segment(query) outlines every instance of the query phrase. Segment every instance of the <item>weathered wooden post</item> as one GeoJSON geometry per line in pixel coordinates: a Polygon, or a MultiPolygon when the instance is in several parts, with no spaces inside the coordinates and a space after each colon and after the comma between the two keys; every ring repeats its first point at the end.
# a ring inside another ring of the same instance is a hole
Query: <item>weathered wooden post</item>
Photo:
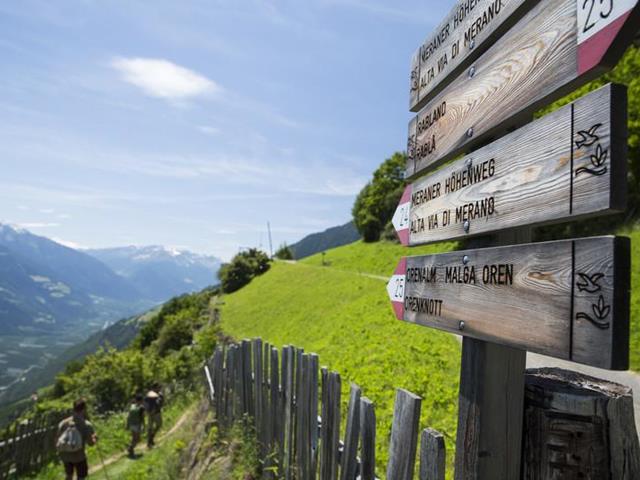
{"type": "Polygon", "coordinates": [[[524,480],[533,480],[553,478],[573,479],[628,480],[640,478],[640,448],[634,421],[633,399],[631,389],[621,385],[566,370],[546,368],[529,370],[526,375],[526,387],[523,472],[524,480]]]}
{"type": "Polygon", "coordinates": [[[392,221],[403,244],[411,246],[498,232],[494,247],[402,259],[387,287],[398,319],[461,334],[463,344],[455,479],[511,479],[520,477],[521,463],[525,354],[530,351],[608,369],[628,368],[629,300],[629,241],[619,237],[600,237],[530,244],[530,227],[622,211],[626,208],[626,88],[610,84],[524,126],[536,110],[614,66],[640,26],[638,0],[601,2],[576,0],[517,1],[459,0],[444,21],[413,56],[410,79],[410,109],[418,113],[409,123],[406,176],[414,181],[405,191],[392,221]],[[434,172],[435,168],[465,152],[466,156],[434,172]]]}

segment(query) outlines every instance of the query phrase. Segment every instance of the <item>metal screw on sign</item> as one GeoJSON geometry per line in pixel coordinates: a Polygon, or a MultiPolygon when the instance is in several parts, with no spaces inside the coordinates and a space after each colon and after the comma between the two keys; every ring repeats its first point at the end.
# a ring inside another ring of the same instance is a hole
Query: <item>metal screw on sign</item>
{"type": "Polygon", "coordinates": [[[468,233],[470,228],[470,222],[467,220],[465,220],[463,224],[463,228],[466,233],[468,233]]]}
{"type": "Polygon", "coordinates": [[[471,66],[468,72],[468,74],[469,78],[473,78],[476,72],[476,70],[475,66],[471,66]]]}
{"type": "Polygon", "coordinates": [[[469,48],[470,50],[474,48],[475,46],[475,41],[473,38],[469,43],[469,48]]]}
{"type": "Polygon", "coordinates": [[[469,261],[469,259],[468,255],[464,255],[462,261],[464,265],[467,265],[469,261]]]}
{"type": "Polygon", "coordinates": [[[464,330],[465,324],[465,322],[464,321],[460,321],[458,327],[460,331],[464,330]]]}
{"type": "Polygon", "coordinates": [[[469,169],[471,168],[473,163],[473,159],[472,158],[468,158],[465,162],[465,166],[468,170],[469,169]]]}
{"type": "Polygon", "coordinates": [[[466,133],[467,137],[469,137],[469,138],[473,136],[474,132],[473,127],[472,127],[468,129],[466,133]]]}

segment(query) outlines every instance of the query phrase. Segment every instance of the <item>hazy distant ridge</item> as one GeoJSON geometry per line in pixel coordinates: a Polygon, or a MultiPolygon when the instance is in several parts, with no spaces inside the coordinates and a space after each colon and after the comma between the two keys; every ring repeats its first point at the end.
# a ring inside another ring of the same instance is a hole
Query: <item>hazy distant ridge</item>
{"type": "Polygon", "coordinates": [[[360,239],[360,235],[352,221],[343,225],[330,228],[322,232],[311,234],[289,247],[294,251],[294,258],[299,259],[333,248],[348,244],[360,239]]]}
{"type": "Polygon", "coordinates": [[[196,254],[188,251],[172,249],[160,246],[128,246],[114,248],[85,250],[85,252],[99,260],[133,284],[138,291],[146,298],[159,302],[180,294],[198,291],[207,286],[218,284],[217,274],[221,263],[216,257],[196,254]]]}

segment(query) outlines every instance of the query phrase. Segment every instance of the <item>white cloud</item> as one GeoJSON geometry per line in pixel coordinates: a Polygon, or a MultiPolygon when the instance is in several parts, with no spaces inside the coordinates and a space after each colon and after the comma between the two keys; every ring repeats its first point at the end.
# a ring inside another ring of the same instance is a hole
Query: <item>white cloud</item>
{"type": "Polygon", "coordinates": [[[203,125],[202,126],[198,126],[197,129],[202,133],[207,135],[214,136],[218,135],[222,132],[219,128],[211,126],[203,125]]]}
{"type": "Polygon", "coordinates": [[[116,57],[111,62],[111,67],[118,71],[125,81],[143,90],[147,95],[174,101],[186,100],[194,97],[209,96],[220,93],[223,89],[213,81],[198,73],[164,59],[142,58],[132,58],[116,57]]]}
{"type": "Polygon", "coordinates": [[[59,227],[60,225],[59,223],[49,222],[28,222],[24,223],[18,223],[19,227],[26,229],[30,229],[49,228],[59,227]]]}
{"type": "Polygon", "coordinates": [[[51,237],[51,240],[55,241],[55,242],[70,248],[77,250],[87,249],[89,247],[87,247],[76,242],[62,239],[58,237],[51,237]]]}
{"type": "Polygon", "coordinates": [[[46,214],[51,214],[55,212],[55,210],[51,208],[47,208],[43,209],[40,209],[40,212],[46,214]]]}

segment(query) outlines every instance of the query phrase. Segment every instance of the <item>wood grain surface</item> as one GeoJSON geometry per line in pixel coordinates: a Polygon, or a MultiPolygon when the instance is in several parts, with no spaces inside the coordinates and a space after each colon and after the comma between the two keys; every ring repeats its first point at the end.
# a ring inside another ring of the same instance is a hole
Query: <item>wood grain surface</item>
{"type": "Polygon", "coordinates": [[[519,226],[544,224],[625,210],[627,142],[626,86],[609,84],[477,150],[411,185],[409,207],[402,200],[393,221],[401,239],[407,239],[410,246],[486,233],[519,226]],[[402,230],[408,230],[408,235],[402,235],[402,230]]]}
{"type": "Polygon", "coordinates": [[[567,479],[630,480],[640,478],[640,448],[633,418],[633,392],[628,387],[575,372],[551,368],[528,370],[526,374],[524,429],[524,453],[522,478],[526,480],[557,478],[567,479]]]}
{"type": "Polygon", "coordinates": [[[361,467],[360,476],[361,480],[376,480],[375,469],[375,451],[376,429],[376,423],[375,408],[373,402],[366,397],[361,397],[360,416],[361,446],[361,467]]]}
{"type": "Polygon", "coordinates": [[[397,315],[403,320],[521,349],[608,369],[626,369],[628,365],[630,258],[628,238],[607,236],[452,252],[444,254],[408,257],[401,260],[400,265],[406,264],[403,282],[396,282],[401,271],[397,270],[391,281],[398,286],[392,297],[397,315]]]}
{"type": "Polygon", "coordinates": [[[473,338],[465,337],[463,340],[458,407],[458,425],[456,436],[455,480],[500,479],[518,479],[520,471],[523,408],[524,400],[524,376],[526,360],[526,351],[473,338]]]}
{"type": "Polygon", "coordinates": [[[630,14],[621,18],[608,35],[598,35],[597,42],[584,43],[578,52],[577,1],[573,0],[546,0],[539,3],[505,34],[467,70],[458,76],[426,104],[409,123],[407,177],[413,177],[487,140],[489,136],[501,134],[527,121],[535,110],[571,91],[615,64],[632,38],[629,32],[638,30],[638,7],[630,14]],[[604,52],[590,68],[579,67],[578,56],[591,58],[596,50],[604,52]]]}
{"type": "Polygon", "coordinates": [[[475,1],[459,0],[440,24],[425,40],[412,56],[410,78],[410,110],[415,111],[435,94],[448,79],[466,67],[482,53],[501,35],[510,28],[525,11],[531,8],[539,0],[481,0],[475,1]]]}
{"type": "Polygon", "coordinates": [[[357,453],[360,436],[360,425],[361,389],[355,384],[351,384],[344,439],[344,447],[341,458],[340,480],[350,480],[356,478],[358,463],[357,453]]]}
{"type": "Polygon", "coordinates": [[[419,480],[445,480],[446,466],[446,453],[444,436],[437,431],[430,428],[422,430],[420,445],[420,463],[419,480]]]}
{"type": "Polygon", "coordinates": [[[397,389],[394,407],[394,411],[389,449],[389,460],[387,466],[386,478],[397,480],[413,480],[417,445],[418,427],[422,399],[410,392],[402,389],[397,389]]]}

